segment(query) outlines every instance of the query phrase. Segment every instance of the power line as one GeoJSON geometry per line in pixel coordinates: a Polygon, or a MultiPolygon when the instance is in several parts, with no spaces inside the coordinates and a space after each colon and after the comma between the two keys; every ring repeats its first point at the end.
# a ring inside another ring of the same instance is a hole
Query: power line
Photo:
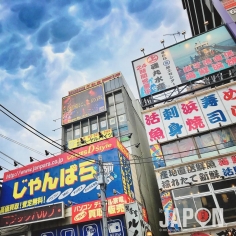
{"type": "Polygon", "coordinates": [[[40,155],[45,156],[45,154],[41,153],[41,152],[34,149],[23,144],[8,137],[1,134],[0,133],[0,137],[5,138],[5,139],[14,143],[25,148],[34,152],[40,155]]]}
{"type": "MultiPolygon", "coordinates": [[[[5,112],[4,111],[0,109],[1,113],[2,112],[11,119],[20,125],[24,128],[31,132],[31,133],[35,134],[35,135],[48,143],[61,150],[78,158],[78,156],[81,156],[81,159],[84,159],[93,163],[94,163],[94,161],[98,163],[98,161],[88,158],[80,154],[73,151],[67,152],[69,151],[64,150],[64,147],[61,145],[57,143],[53,140],[44,135],[43,136],[50,140],[58,145],[62,146],[60,147],[56,146],[55,144],[51,143],[47,140],[35,133],[31,130],[23,125],[18,121],[13,118],[5,112]]],[[[41,134],[41,133],[29,125],[25,122],[23,121],[15,115],[9,111],[4,107],[1,104],[0,106],[3,107],[5,109],[15,117],[20,120],[25,124],[29,126],[32,129],[41,134]]]]}
{"type": "Polygon", "coordinates": [[[1,159],[10,164],[10,165],[14,165],[3,158],[1,156],[0,159],[1,159]]]}
{"type": "Polygon", "coordinates": [[[21,166],[25,166],[23,164],[17,161],[11,157],[1,151],[0,152],[1,154],[7,157],[12,160],[18,164],[23,165],[21,166]]]}

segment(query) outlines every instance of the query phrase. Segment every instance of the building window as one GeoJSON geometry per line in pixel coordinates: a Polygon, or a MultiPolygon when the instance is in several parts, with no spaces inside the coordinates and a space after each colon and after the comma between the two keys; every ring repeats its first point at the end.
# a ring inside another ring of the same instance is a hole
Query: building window
{"type": "Polygon", "coordinates": [[[113,96],[115,96],[115,100],[116,104],[119,103],[123,102],[123,97],[122,92],[118,93],[117,93],[113,96]]]}
{"type": "MultiPolygon", "coordinates": [[[[172,195],[175,203],[175,207],[178,208],[179,214],[179,218],[183,229],[190,228],[201,227],[195,220],[195,218],[187,221],[187,227],[183,228],[183,208],[192,208],[194,213],[201,208],[207,208],[211,213],[213,208],[216,208],[220,213],[220,208],[223,208],[223,212],[224,222],[222,223],[236,222],[236,179],[231,179],[223,181],[216,182],[203,185],[188,187],[172,190],[172,195]]],[[[210,220],[207,225],[213,225],[210,220]]]]}
{"type": "Polygon", "coordinates": [[[89,130],[88,121],[86,120],[87,121],[83,121],[82,124],[82,136],[90,135],[89,134],[89,130]]]}
{"type": "Polygon", "coordinates": [[[181,163],[181,160],[179,150],[176,142],[171,142],[173,143],[167,143],[169,144],[162,145],[162,152],[164,156],[167,167],[169,165],[173,165],[179,163],[181,163]]]}
{"type": "Polygon", "coordinates": [[[90,120],[90,126],[91,134],[99,132],[98,131],[97,117],[90,120]]]}
{"type": "Polygon", "coordinates": [[[106,116],[103,116],[99,118],[99,130],[102,131],[108,129],[107,125],[106,116]]]}
{"type": "Polygon", "coordinates": [[[118,122],[119,126],[118,124],[120,134],[121,136],[127,134],[128,132],[128,127],[127,123],[126,114],[125,114],[118,116],[118,122]]]}
{"type": "Polygon", "coordinates": [[[123,101],[122,103],[116,104],[116,107],[117,115],[120,115],[125,113],[125,109],[123,101]]]}
{"type": "Polygon", "coordinates": [[[195,137],[195,140],[199,149],[200,154],[202,158],[210,157],[213,156],[217,156],[218,154],[218,150],[217,152],[216,146],[212,137],[211,133],[207,133],[207,134],[200,135],[195,137]]]}
{"type": "Polygon", "coordinates": [[[76,139],[81,137],[80,128],[80,124],[76,125],[74,127],[74,135],[73,139],[76,139]]]}
{"type": "Polygon", "coordinates": [[[118,136],[118,133],[116,121],[115,117],[111,118],[109,118],[109,126],[112,130],[113,132],[113,136],[118,136]]]}
{"type": "Polygon", "coordinates": [[[115,115],[115,109],[114,105],[112,105],[108,107],[108,113],[107,111],[108,117],[116,116],[115,115]]]}
{"type": "Polygon", "coordinates": [[[212,132],[213,139],[214,139],[216,146],[219,151],[220,154],[224,154],[230,152],[236,151],[236,143],[234,139],[232,134],[231,133],[229,128],[226,128],[224,129],[212,132]]]}
{"type": "Polygon", "coordinates": [[[190,161],[198,159],[198,157],[196,149],[192,138],[184,138],[186,139],[182,139],[178,141],[177,140],[177,145],[179,149],[180,154],[180,158],[181,156],[183,162],[190,161]]]}
{"type": "Polygon", "coordinates": [[[65,139],[67,143],[71,140],[72,140],[72,128],[68,128],[67,130],[66,128],[65,135],[65,139]]]}
{"type": "Polygon", "coordinates": [[[107,102],[108,106],[110,106],[114,105],[114,102],[113,95],[109,95],[111,96],[107,96],[107,102]]]}

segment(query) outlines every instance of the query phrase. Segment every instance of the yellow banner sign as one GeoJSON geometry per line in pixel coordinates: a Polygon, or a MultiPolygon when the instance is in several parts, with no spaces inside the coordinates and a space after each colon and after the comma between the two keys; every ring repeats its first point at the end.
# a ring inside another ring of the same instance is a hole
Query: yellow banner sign
{"type": "Polygon", "coordinates": [[[85,145],[97,142],[113,137],[113,134],[111,129],[109,129],[99,132],[103,135],[99,135],[99,133],[95,133],[87,136],[82,137],[83,141],[82,142],[84,143],[81,143],[81,138],[76,139],[69,141],[68,146],[69,149],[73,149],[78,147],[85,146],[85,145]]]}

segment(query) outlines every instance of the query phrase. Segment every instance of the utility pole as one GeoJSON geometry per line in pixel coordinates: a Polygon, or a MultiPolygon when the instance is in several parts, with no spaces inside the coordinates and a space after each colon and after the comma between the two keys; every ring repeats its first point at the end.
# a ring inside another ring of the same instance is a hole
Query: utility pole
{"type": "Polygon", "coordinates": [[[99,167],[98,184],[100,185],[101,203],[102,214],[103,232],[103,236],[108,236],[107,216],[106,201],[105,191],[106,191],[107,180],[106,180],[104,171],[102,159],[102,155],[99,155],[98,157],[99,167]]]}

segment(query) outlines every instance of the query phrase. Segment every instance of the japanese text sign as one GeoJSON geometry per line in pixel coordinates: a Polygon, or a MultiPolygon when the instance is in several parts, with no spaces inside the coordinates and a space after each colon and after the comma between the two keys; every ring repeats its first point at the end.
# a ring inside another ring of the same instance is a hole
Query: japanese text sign
{"type": "Polygon", "coordinates": [[[81,139],[80,138],[72,140],[71,139],[68,143],[68,147],[69,149],[73,149],[78,147],[87,145],[93,143],[97,142],[113,137],[113,134],[111,129],[110,129],[99,132],[102,134],[96,133],[87,136],[83,136],[84,143],[81,143],[81,139]]]}
{"type": "Polygon", "coordinates": [[[106,106],[104,90],[103,85],[99,85],[97,86],[92,88],[70,96],[62,98],[62,125],[68,124],[77,121],[100,113],[106,111],[106,106]]]}
{"type": "Polygon", "coordinates": [[[147,230],[151,230],[150,226],[149,226],[144,219],[142,214],[143,214],[142,206],[140,205],[136,202],[131,202],[133,203],[125,204],[125,215],[127,228],[128,236],[137,236],[135,235],[145,236],[147,230]]]}
{"type": "Polygon", "coordinates": [[[216,128],[221,126],[225,126],[236,122],[236,87],[235,83],[227,87],[217,89],[213,89],[203,95],[198,95],[190,99],[184,101],[176,102],[164,107],[153,109],[143,113],[144,122],[150,146],[157,143],[157,140],[160,143],[170,140],[176,139],[176,137],[182,137],[196,133],[216,128]]]}
{"type": "Polygon", "coordinates": [[[188,186],[191,184],[199,184],[203,183],[222,179],[222,175],[224,178],[235,177],[236,175],[236,156],[235,155],[231,156],[209,160],[188,164],[174,168],[170,168],[160,171],[156,172],[157,179],[159,188],[163,190],[168,190],[188,186]]]}
{"type": "Polygon", "coordinates": [[[0,215],[0,228],[19,225],[28,224],[44,221],[53,220],[57,219],[64,218],[64,204],[62,203],[58,203],[54,204],[40,207],[29,208],[29,209],[19,211],[0,215]]]}
{"type": "Polygon", "coordinates": [[[221,27],[192,38],[160,51],[136,60],[132,62],[140,96],[142,98],[152,94],[155,94],[159,92],[183,83],[200,78],[205,76],[228,68],[236,64],[236,56],[234,52],[236,48],[235,42],[230,35],[225,26],[221,26],[221,27]]]}
{"type": "Polygon", "coordinates": [[[113,189],[115,189],[122,194],[124,193],[124,188],[121,179],[121,163],[118,155],[118,151],[115,147],[114,149],[90,156],[89,159],[82,159],[82,158],[65,163],[61,165],[40,171],[31,174],[7,181],[3,182],[1,199],[0,202],[1,206],[0,209],[0,213],[6,213],[11,211],[18,210],[34,206],[43,205],[50,203],[55,203],[61,201],[68,202],[69,200],[77,203],[81,203],[96,200],[99,187],[96,177],[98,174],[98,155],[102,155],[104,164],[105,176],[107,180],[108,184],[106,193],[108,197],[113,196],[113,189]]]}
{"type": "MultiPolygon", "coordinates": [[[[102,218],[101,200],[97,200],[95,201],[89,202],[72,206],[72,223],[77,223],[91,221],[102,218]]],[[[125,214],[124,208],[124,204],[133,201],[129,196],[125,194],[115,196],[107,198],[107,202],[108,200],[107,209],[109,217],[125,214]]]]}

